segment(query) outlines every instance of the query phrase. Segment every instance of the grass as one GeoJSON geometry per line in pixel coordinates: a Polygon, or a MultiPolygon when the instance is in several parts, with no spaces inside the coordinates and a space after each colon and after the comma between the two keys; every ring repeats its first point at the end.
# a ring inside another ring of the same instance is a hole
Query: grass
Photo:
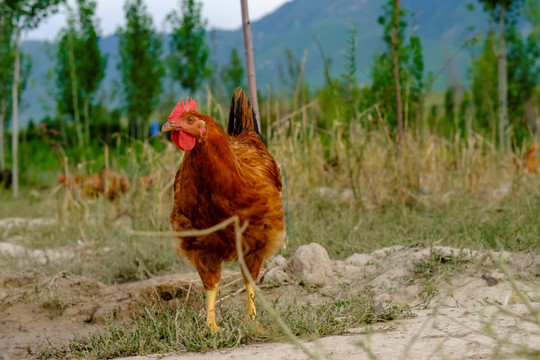
{"type": "MultiPolygon", "coordinates": [[[[203,312],[194,312],[190,303],[174,310],[155,303],[142,305],[145,314],[131,324],[122,324],[113,319],[109,320],[105,328],[94,333],[88,339],[74,338],[65,348],[56,348],[52,346],[44,346],[39,357],[44,359],[53,357],[60,358],[70,357],[107,359],[114,357],[158,353],[193,351],[202,352],[233,347],[251,342],[286,339],[283,331],[266,311],[261,310],[258,315],[259,322],[264,330],[262,332],[254,328],[253,324],[245,323],[245,309],[238,306],[225,306],[221,307],[220,332],[214,333],[206,327],[203,312]]],[[[414,316],[407,306],[383,306],[375,302],[374,293],[368,289],[360,296],[351,296],[341,299],[335,299],[317,304],[300,304],[295,301],[285,300],[283,296],[277,297],[271,305],[277,310],[279,317],[283,320],[296,336],[311,338],[326,335],[348,333],[350,328],[364,324],[370,324],[414,316]]]]}
{"type": "MultiPolygon", "coordinates": [[[[530,183],[501,200],[494,201],[463,196],[456,196],[445,203],[412,207],[406,206],[366,209],[317,194],[300,199],[290,199],[288,246],[283,255],[289,256],[299,246],[313,242],[317,242],[326,248],[331,258],[343,259],[356,252],[365,253],[384,247],[394,245],[426,246],[443,245],[461,248],[538,252],[540,248],[540,222],[537,215],[540,211],[540,193],[535,188],[539,182],[532,177],[530,183]]],[[[139,230],[168,230],[169,201],[159,202],[149,194],[150,199],[142,199],[155,211],[145,216],[137,216],[138,211],[132,202],[141,201],[137,198],[128,198],[116,205],[100,200],[82,200],[74,202],[85,211],[68,215],[62,226],[37,227],[31,231],[24,227],[1,230],[4,240],[15,239],[16,243],[30,249],[42,249],[49,248],[72,251],[83,256],[79,261],[66,262],[53,260],[42,263],[32,260],[24,262],[6,259],[0,265],[0,273],[12,271],[37,271],[47,275],[53,275],[61,271],[91,277],[107,283],[123,282],[144,279],[156,275],[191,270],[190,266],[184,262],[179,262],[167,239],[162,237],[132,237],[127,235],[126,229],[133,227],[139,230]],[[116,217],[122,208],[130,210],[136,215],[116,217]],[[88,220],[82,221],[76,217],[85,217],[84,212],[92,214],[88,220]]],[[[18,216],[33,217],[59,217],[64,199],[62,192],[51,196],[43,195],[40,202],[29,190],[25,190],[21,198],[14,201],[4,191],[2,212],[11,207],[18,216]],[[51,214],[50,208],[57,209],[51,214]]]]}
{"type": "Polygon", "coordinates": [[[394,245],[418,245],[422,246],[443,245],[476,249],[491,249],[515,251],[538,251],[540,244],[540,222],[537,215],[540,211],[540,193],[525,190],[496,204],[463,196],[437,206],[426,206],[414,208],[404,207],[394,207],[385,209],[367,210],[342,204],[334,200],[315,196],[307,199],[301,203],[291,205],[290,230],[289,244],[292,249],[310,242],[316,242],[324,246],[332,258],[344,258],[356,252],[365,253],[384,247],[394,245]]]}
{"type": "MultiPolygon", "coordinates": [[[[313,242],[317,242],[326,248],[331,258],[343,259],[355,253],[367,253],[382,247],[397,245],[423,246],[442,245],[464,248],[538,252],[540,248],[540,222],[537,215],[540,211],[540,193],[524,188],[513,196],[494,203],[467,197],[458,197],[438,206],[425,206],[412,208],[404,206],[367,210],[318,195],[307,197],[304,201],[295,200],[290,203],[288,246],[283,255],[289,256],[299,246],[313,242]]],[[[51,276],[61,271],[87,276],[108,283],[113,283],[140,280],[157,275],[191,270],[190,264],[179,262],[166,237],[130,237],[125,231],[132,226],[139,230],[168,230],[168,206],[154,204],[163,211],[139,217],[134,223],[128,215],[113,219],[107,216],[120,211],[105,201],[93,200],[86,203],[89,214],[101,214],[84,223],[69,220],[62,226],[39,227],[31,231],[24,227],[1,231],[4,240],[13,241],[30,249],[42,249],[49,248],[73,251],[75,260],[70,262],[50,260],[44,263],[30,260],[24,262],[5,258],[0,264],[0,273],[15,271],[21,272],[36,271],[51,276]]],[[[29,217],[54,215],[46,209],[59,208],[63,200],[62,193],[35,203],[34,197],[26,190],[20,200],[14,201],[4,193],[4,205],[28,209],[25,215],[29,217]]],[[[128,202],[117,206],[131,206],[128,202]]]]}
{"type": "Polygon", "coordinates": [[[427,308],[435,297],[439,294],[440,284],[449,282],[454,274],[465,269],[470,260],[461,253],[456,254],[452,253],[444,255],[436,249],[430,249],[429,254],[420,259],[415,262],[411,274],[406,278],[410,282],[418,283],[423,287],[421,294],[424,302],[419,307],[427,308]]]}

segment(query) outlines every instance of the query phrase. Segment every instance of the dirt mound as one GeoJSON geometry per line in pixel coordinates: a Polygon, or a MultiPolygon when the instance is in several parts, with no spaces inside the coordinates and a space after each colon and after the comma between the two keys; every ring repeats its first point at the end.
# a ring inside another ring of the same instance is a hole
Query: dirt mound
{"type": "MultiPolygon", "coordinates": [[[[378,250],[370,254],[355,254],[342,261],[329,259],[323,247],[312,244],[300,248],[289,260],[277,255],[268,261],[263,271],[260,282],[263,293],[270,296],[274,287],[287,286],[287,292],[301,301],[316,301],[324,296],[338,296],[344,292],[355,293],[363,291],[368,286],[372,288],[379,302],[411,305],[418,315],[427,317],[429,313],[421,309],[435,309],[439,315],[456,308],[463,315],[461,321],[469,321],[465,315],[471,312],[477,315],[485,311],[497,311],[496,307],[530,300],[534,303],[540,301],[540,285],[537,281],[540,270],[540,259],[539,255],[471,251],[443,247],[421,248],[395,246],[378,250]],[[521,291],[518,295],[512,286],[517,286],[521,291]],[[513,274],[512,283],[505,273],[513,274]]],[[[75,335],[84,336],[102,326],[109,315],[121,321],[128,321],[142,312],[141,303],[158,302],[164,306],[177,307],[182,302],[190,301],[196,309],[203,309],[202,287],[197,273],[161,276],[143,281],[114,285],[107,285],[88,278],[61,273],[51,278],[36,274],[9,274],[0,277],[0,352],[5,359],[31,357],[44,341],[60,347],[75,335]]],[[[220,293],[221,301],[241,295],[242,281],[239,272],[223,269],[220,293]]],[[[401,320],[407,326],[420,326],[419,320],[401,320]]],[[[437,336],[439,329],[434,325],[430,336],[437,336]]],[[[448,333],[461,335],[466,327],[448,333]]],[[[478,327],[476,323],[466,325],[472,328],[478,327]]],[[[19,251],[16,256],[26,256],[19,251]]]]}
{"type": "Polygon", "coordinates": [[[316,244],[310,244],[299,248],[289,260],[281,259],[277,262],[271,262],[261,277],[261,283],[278,284],[286,284],[291,282],[316,286],[325,286],[326,291],[343,287],[354,292],[368,285],[374,288],[379,301],[410,305],[414,307],[433,307],[438,306],[461,307],[470,307],[486,305],[493,303],[502,304],[521,302],[517,297],[511,284],[503,272],[504,269],[518,278],[519,287],[528,298],[535,302],[540,301],[540,284],[535,280],[540,273],[540,256],[532,254],[484,251],[476,251],[437,246],[426,248],[395,246],[377,250],[370,254],[354,254],[343,261],[328,259],[325,249],[316,244]]]}

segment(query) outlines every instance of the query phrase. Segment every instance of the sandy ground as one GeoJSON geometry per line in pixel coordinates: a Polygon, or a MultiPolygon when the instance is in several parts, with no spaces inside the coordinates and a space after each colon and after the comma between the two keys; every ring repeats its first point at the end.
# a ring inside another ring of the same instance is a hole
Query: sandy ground
{"type": "MultiPolygon", "coordinates": [[[[297,250],[290,260],[278,256],[267,263],[260,280],[262,284],[273,283],[273,290],[262,287],[262,293],[269,296],[279,288],[303,300],[316,301],[319,293],[339,295],[346,291],[354,294],[369,285],[374,289],[378,303],[410,304],[416,317],[349,330],[351,335],[326,337],[303,344],[323,358],[344,359],[436,359],[484,359],[518,353],[522,349],[540,352],[540,319],[534,319],[540,312],[540,256],[534,254],[481,252],[440,247],[426,248],[396,246],[377,250],[370,254],[355,254],[343,261],[329,259],[325,249],[315,243],[297,250]],[[512,285],[501,266],[511,272],[515,280],[512,285]],[[430,278],[430,284],[425,279],[426,272],[440,269],[430,278]],[[311,291],[305,291],[305,286],[311,287],[311,291]]],[[[8,273],[0,276],[0,360],[33,358],[44,343],[62,347],[74,336],[84,336],[104,326],[108,315],[125,321],[138,314],[141,302],[156,301],[171,307],[177,306],[194,292],[201,292],[201,285],[196,273],[159,276],[145,281],[115,285],[106,285],[93,279],[60,273],[52,278],[36,274],[8,273]]],[[[164,359],[304,359],[308,357],[300,349],[289,343],[258,343],[237,348],[202,354],[188,353],[167,355],[164,359]]],[[[240,272],[225,270],[222,275],[220,295],[226,301],[235,301],[246,296],[237,292],[241,285],[240,272]]],[[[42,258],[43,252],[27,251],[6,241],[0,244],[3,256],[42,258]]],[[[57,254],[46,254],[48,261],[64,261],[75,253],[64,250],[57,254]]],[[[129,359],[153,359],[162,355],[129,359]]],[[[194,303],[195,307],[202,308],[203,303],[194,303]]]]}

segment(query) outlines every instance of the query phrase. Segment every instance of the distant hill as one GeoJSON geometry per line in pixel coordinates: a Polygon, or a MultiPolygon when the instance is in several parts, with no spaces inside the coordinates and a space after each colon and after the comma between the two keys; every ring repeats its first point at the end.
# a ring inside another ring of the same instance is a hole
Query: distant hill
{"type": "MultiPolygon", "coordinates": [[[[272,13],[252,23],[257,82],[260,89],[264,90],[269,83],[272,89],[280,88],[279,66],[286,63],[285,49],[290,48],[298,59],[306,54],[305,76],[312,89],[324,83],[323,62],[315,38],[320,42],[326,57],[331,58],[331,74],[338,77],[343,70],[345,41],[352,26],[356,26],[358,37],[357,55],[358,81],[366,84],[370,82],[370,66],[374,51],[382,48],[381,36],[382,28],[376,21],[382,13],[382,0],[293,0],[285,4],[272,13]]],[[[404,0],[402,7],[411,11],[415,31],[422,39],[426,71],[437,72],[448,58],[458,50],[460,45],[470,34],[467,29],[469,24],[483,30],[487,27],[487,16],[481,12],[481,5],[477,4],[475,12],[471,14],[466,7],[469,0],[404,0]]],[[[54,78],[47,78],[54,64],[47,53],[54,54],[53,45],[35,41],[24,42],[21,50],[33,56],[33,67],[28,87],[23,96],[24,107],[21,116],[23,125],[31,119],[38,120],[54,112],[55,105],[54,100],[55,85],[54,78]]],[[[118,68],[118,40],[116,36],[108,36],[101,39],[100,46],[108,61],[105,78],[97,97],[109,106],[118,106],[121,100],[118,68]]],[[[232,47],[243,48],[242,30],[233,31],[213,30],[207,32],[212,59],[220,65],[227,64],[232,47]]],[[[440,90],[452,83],[464,83],[470,63],[470,54],[463,50],[437,80],[434,89],[440,90]]],[[[163,35],[164,51],[168,52],[169,36],[163,35]]]]}

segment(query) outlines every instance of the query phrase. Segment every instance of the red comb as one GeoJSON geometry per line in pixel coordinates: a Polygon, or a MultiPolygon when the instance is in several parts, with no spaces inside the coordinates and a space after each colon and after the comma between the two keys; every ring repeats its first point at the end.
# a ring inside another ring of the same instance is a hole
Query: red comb
{"type": "Polygon", "coordinates": [[[178,120],[183,113],[187,111],[194,110],[196,110],[197,105],[195,101],[194,100],[187,97],[185,103],[183,102],[183,98],[181,98],[180,102],[178,102],[176,106],[168,118],[168,120],[173,122],[178,120]]]}

